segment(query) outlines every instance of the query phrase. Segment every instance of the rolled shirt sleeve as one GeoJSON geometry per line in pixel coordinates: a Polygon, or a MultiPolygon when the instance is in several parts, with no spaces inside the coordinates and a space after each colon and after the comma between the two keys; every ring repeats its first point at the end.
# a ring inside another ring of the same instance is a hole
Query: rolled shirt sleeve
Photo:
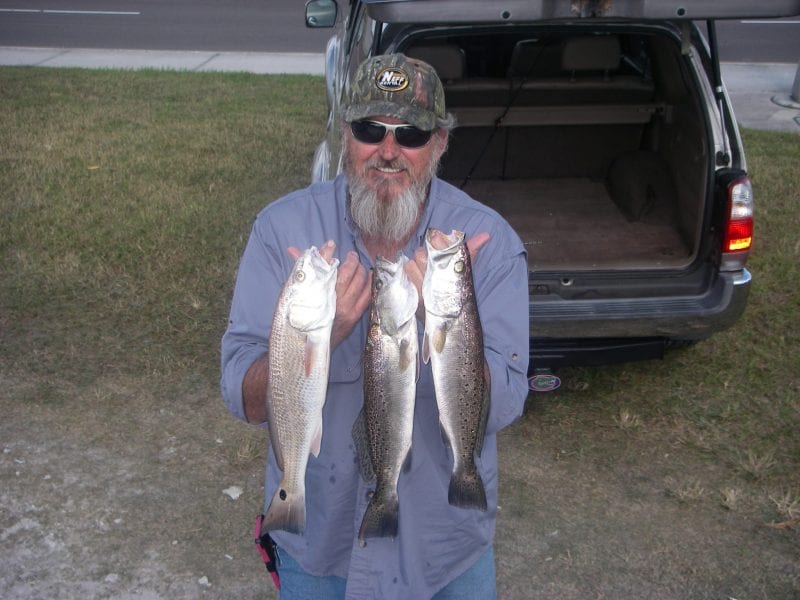
{"type": "MultiPolygon", "coordinates": [[[[522,248],[508,247],[507,242],[500,253],[490,261],[485,277],[478,273],[475,277],[480,319],[483,325],[485,358],[490,374],[490,410],[487,423],[487,433],[492,434],[509,425],[522,414],[528,390],[527,373],[529,358],[529,303],[526,254],[522,248]]],[[[478,259],[476,270],[484,265],[478,259]]]]}
{"type": "Polygon", "coordinates": [[[223,336],[221,348],[221,389],[224,401],[231,413],[239,419],[246,420],[243,407],[242,384],[245,374],[256,359],[268,350],[268,338],[275,304],[276,292],[282,285],[277,275],[279,268],[263,237],[263,233],[255,222],[239,266],[227,330],[223,336]]]}

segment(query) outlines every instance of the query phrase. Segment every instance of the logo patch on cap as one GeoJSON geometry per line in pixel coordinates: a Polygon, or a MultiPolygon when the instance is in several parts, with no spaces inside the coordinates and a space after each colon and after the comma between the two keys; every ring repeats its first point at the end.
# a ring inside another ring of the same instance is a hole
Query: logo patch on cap
{"type": "Polygon", "coordinates": [[[409,78],[405,72],[401,69],[396,67],[387,67],[378,72],[375,81],[377,87],[383,91],[392,92],[398,92],[407,88],[409,84],[409,78]]]}

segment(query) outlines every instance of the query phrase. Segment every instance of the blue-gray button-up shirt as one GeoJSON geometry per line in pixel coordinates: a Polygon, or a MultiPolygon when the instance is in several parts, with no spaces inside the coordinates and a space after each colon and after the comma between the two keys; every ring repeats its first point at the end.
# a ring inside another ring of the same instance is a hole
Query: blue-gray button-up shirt
{"type": "MultiPolygon", "coordinates": [[[[429,598],[472,565],[491,546],[495,529],[498,490],[496,432],[521,415],[526,397],[529,343],[527,262],[524,247],[508,223],[494,211],[436,177],[417,230],[404,251],[409,258],[423,243],[427,228],[465,231],[467,239],[483,231],[492,237],[479,251],[473,265],[474,284],[484,336],[485,358],[491,374],[490,411],[482,453],[477,462],[487,492],[488,512],[454,507],[447,502],[453,460],[441,434],[430,366],[422,364],[417,390],[410,468],[399,477],[399,530],[397,538],[369,538],[365,547],[358,546],[357,535],[373,483],[365,483],[360,476],[351,431],[363,400],[362,357],[369,317],[367,312],[349,337],[332,352],[327,398],[323,411],[323,431],[320,455],[309,457],[306,478],[306,530],[301,536],[281,531],[272,532],[277,544],[313,575],[347,577],[347,598],[429,598]]],[[[227,331],[223,335],[221,388],[226,405],[234,415],[244,420],[242,389],[243,376],[257,357],[266,352],[276,300],[293,264],[286,248],[293,246],[302,249],[333,239],[341,261],[349,250],[357,252],[365,268],[373,264],[347,212],[347,180],[342,174],[335,181],[316,184],[271,203],[257,216],[239,267],[227,331]]],[[[281,477],[270,448],[266,469],[265,500],[271,499],[281,477]]]]}

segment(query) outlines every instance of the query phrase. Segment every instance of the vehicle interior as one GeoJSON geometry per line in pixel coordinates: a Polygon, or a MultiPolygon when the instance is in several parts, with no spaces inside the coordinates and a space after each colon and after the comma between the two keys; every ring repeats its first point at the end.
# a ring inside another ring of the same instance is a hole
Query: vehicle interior
{"type": "Polygon", "coordinates": [[[440,175],[504,215],[527,244],[531,271],[619,269],[679,269],[688,267],[698,254],[713,153],[697,84],[681,50],[680,36],[663,29],[588,31],[548,27],[504,33],[498,30],[400,35],[398,50],[434,65],[444,84],[448,109],[459,121],[441,166],[440,175]]]}

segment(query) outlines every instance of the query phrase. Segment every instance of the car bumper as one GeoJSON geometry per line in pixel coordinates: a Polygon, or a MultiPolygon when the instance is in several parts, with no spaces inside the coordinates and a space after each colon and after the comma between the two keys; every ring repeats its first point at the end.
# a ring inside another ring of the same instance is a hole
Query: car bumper
{"type": "Polygon", "coordinates": [[[539,301],[531,305],[531,338],[560,340],[576,338],[659,338],[689,340],[699,340],[730,327],[740,318],[746,305],[752,278],[748,270],[720,274],[715,283],[702,295],[670,297],[655,297],[635,299],[600,299],[539,301]]]}

